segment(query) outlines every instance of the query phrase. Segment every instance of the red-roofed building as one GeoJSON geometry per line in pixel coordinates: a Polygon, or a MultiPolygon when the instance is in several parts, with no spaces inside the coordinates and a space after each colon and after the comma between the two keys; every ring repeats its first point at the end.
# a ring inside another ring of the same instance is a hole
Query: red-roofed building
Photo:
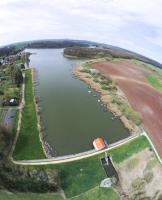
{"type": "Polygon", "coordinates": [[[107,144],[103,138],[98,138],[93,141],[93,145],[96,150],[100,150],[106,148],[107,148],[108,145],[107,144]]]}

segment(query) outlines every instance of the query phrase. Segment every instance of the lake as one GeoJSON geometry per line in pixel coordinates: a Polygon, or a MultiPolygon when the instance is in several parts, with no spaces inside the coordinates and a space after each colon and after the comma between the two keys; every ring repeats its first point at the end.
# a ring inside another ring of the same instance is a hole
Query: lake
{"type": "Polygon", "coordinates": [[[79,60],[66,59],[63,55],[63,49],[26,49],[32,53],[33,53],[30,58],[30,66],[35,68],[38,70],[39,82],[38,88],[41,101],[42,112],[47,136],[47,141],[53,148],[57,150],[58,155],[64,155],[77,153],[89,150],[93,148],[92,141],[98,137],[102,137],[106,139],[108,143],[112,143],[127,137],[129,134],[127,128],[126,130],[120,120],[115,118],[111,112],[105,110],[105,108],[102,103],[97,101],[101,98],[98,93],[90,89],[87,84],[73,76],[73,70],[76,64],[79,60]]]}

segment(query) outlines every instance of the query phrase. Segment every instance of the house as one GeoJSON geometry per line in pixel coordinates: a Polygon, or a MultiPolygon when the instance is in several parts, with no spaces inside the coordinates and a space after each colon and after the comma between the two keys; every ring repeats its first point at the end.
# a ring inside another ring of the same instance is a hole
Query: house
{"type": "Polygon", "coordinates": [[[12,98],[3,99],[2,104],[2,106],[18,106],[19,105],[19,101],[17,97],[10,97],[12,98]]]}
{"type": "Polygon", "coordinates": [[[93,145],[96,150],[100,150],[108,147],[107,143],[106,142],[103,138],[98,138],[93,141],[93,145]]]}

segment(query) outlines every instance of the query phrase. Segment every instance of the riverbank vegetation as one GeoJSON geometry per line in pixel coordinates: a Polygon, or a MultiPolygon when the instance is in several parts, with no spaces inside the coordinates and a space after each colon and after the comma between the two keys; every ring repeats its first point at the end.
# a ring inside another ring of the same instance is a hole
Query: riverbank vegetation
{"type": "Polygon", "coordinates": [[[45,158],[45,157],[41,144],[39,137],[39,133],[37,125],[38,122],[37,117],[36,109],[34,101],[33,87],[32,78],[32,73],[31,69],[29,69],[25,71],[26,78],[25,76],[25,106],[22,113],[22,120],[20,132],[16,146],[13,156],[15,160],[34,159],[38,159],[45,158]]]}
{"type": "Polygon", "coordinates": [[[107,91],[107,95],[108,93],[111,97],[111,101],[112,103],[117,105],[117,106],[121,112],[127,119],[133,121],[138,127],[142,122],[142,118],[140,114],[140,113],[137,112],[133,110],[133,109],[127,100],[121,96],[119,96],[118,88],[116,84],[108,77],[107,77],[97,70],[93,69],[91,69],[91,63],[94,61],[89,61],[83,64],[82,65],[82,70],[81,68],[80,72],[86,73],[89,75],[85,77],[92,79],[95,82],[100,84],[102,89],[103,90],[107,91]]]}

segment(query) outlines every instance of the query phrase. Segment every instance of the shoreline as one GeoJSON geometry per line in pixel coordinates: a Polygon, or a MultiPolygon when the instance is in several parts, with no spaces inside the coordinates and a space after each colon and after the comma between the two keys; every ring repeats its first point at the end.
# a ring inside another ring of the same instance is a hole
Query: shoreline
{"type": "MultiPolygon", "coordinates": [[[[107,110],[111,112],[117,117],[121,120],[125,128],[129,130],[129,134],[132,135],[136,135],[140,133],[140,128],[136,125],[130,120],[127,119],[122,113],[118,107],[117,104],[113,103],[112,104],[111,95],[107,93],[109,92],[105,90],[104,90],[99,83],[94,82],[92,78],[89,77],[91,76],[87,73],[80,71],[84,68],[81,66],[85,63],[83,62],[81,63],[76,65],[73,71],[74,75],[78,76],[76,77],[83,81],[93,89],[98,92],[100,93],[100,98],[103,103],[106,104],[107,108],[107,110]]],[[[125,94],[120,90],[118,86],[116,86],[118,92],[122,93],[122,96],[125,94]]],[[[127,102],[127,99],[124,95],[124,98],[127,102]]]]}
{"type": "Polygon", "coordinates": [[[40,103],[40,98],[36,93],[36,92],[38,85],[38,73],[36,69],[34,68],[32,68],[32,76],[33,90],[34,102],[36,110],[37,116],[37,125],[39,133],[39,137],[42,148],[44,153],[47,158],[55,157],[55,154],[54,150],[50,145],[45,139],[46,135],[45,132],[45,128],[42,116],[42,109],[40,103]]]}
{"type": "Polygon", "coordinates": [[[79,58],[76,56],[72,56],[65,54],[62,55],[66,58],[77,59],[79,58]]]}

